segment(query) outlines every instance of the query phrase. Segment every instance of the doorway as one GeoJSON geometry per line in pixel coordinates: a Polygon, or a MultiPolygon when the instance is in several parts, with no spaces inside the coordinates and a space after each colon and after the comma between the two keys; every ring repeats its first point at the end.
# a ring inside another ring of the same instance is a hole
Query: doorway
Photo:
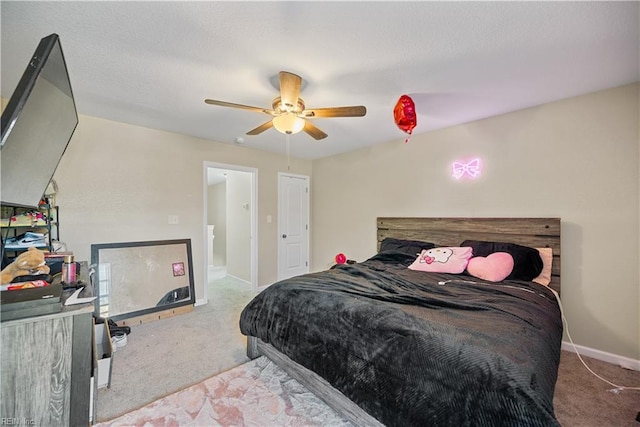
{"type": "Polygon", "coordinates": [[[309,272],[309,177],[305,176],[286,173],[278,173],[278,281],[309,272]]]}
{"type": "MultiPolygon", "coordinates": [[[[230,278],[248,285],[253,291],[257,288],[257,169],[234,165],[210,162],[204,162],[204,218],[205,248],[204,252],[208,283],[215,279],[230,278]]],[[[205,301],[208,301],[208,290],[209,286],[205,286],[205,301]]]]}

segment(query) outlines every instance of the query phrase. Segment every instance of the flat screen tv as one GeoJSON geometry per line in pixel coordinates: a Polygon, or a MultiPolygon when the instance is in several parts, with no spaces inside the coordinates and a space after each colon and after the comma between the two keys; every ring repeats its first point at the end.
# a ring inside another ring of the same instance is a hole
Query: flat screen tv
{"type": "Polygon", "coordinates": [[[78,124],[78,117],[67,68],[58,34],[51,34],[41,40],[29,62],[1,117],[0,176],[0,204],[4,206],[23,207],[37,207],[78,124]]]}

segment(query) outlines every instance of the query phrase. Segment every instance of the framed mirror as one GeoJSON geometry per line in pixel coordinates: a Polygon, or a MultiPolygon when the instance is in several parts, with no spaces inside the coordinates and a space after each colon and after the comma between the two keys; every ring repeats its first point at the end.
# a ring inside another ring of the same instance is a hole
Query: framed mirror
{"type": "Polygon", "coordinates": [[[95,301],[95,312],[100,316],[116,321],[149,314],[195,303],[191,243],[190,239],[173,240],[96,244],[91,245],[91,263],[95,270],[95,286],[98,297],[95,301]]]}

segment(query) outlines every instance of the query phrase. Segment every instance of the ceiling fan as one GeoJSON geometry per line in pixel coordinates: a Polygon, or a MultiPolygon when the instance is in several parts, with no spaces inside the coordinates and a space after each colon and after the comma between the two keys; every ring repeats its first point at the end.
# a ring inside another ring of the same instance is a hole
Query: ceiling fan
{"type": "Polygon", "coordinates": [[[243,109],[268,114],[273,118],[261,125],[247,132],[247,135],[257,135],[273,127],[284,134],[292,134],[304,131],[316,140],[324,139],[328,135],[306,119],[313,118],[354,117],[363,117],[366,113],[366,108],[362,106],[332,107],[307,109],[303,99],[299,97],[302,81],[301,76],[285,71],[279,71],[280,96],[272,100],[272,109],[256,107],[205,98],[205,103],[213,105],[243,109]]]}

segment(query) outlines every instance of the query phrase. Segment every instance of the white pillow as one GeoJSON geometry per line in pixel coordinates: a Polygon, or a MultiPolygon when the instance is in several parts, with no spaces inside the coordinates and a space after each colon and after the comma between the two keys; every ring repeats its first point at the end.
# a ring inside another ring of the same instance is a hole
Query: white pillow
{"type": "Polygon", "coordinates": [[[543,262],[543,267],[542,271],[539,276],[533,279],[532,281],[540,284],[546,286],[548,286],[551,280],[552,265],[553,257],[552,248],[536,248],[538,251],[543,262]]]}

